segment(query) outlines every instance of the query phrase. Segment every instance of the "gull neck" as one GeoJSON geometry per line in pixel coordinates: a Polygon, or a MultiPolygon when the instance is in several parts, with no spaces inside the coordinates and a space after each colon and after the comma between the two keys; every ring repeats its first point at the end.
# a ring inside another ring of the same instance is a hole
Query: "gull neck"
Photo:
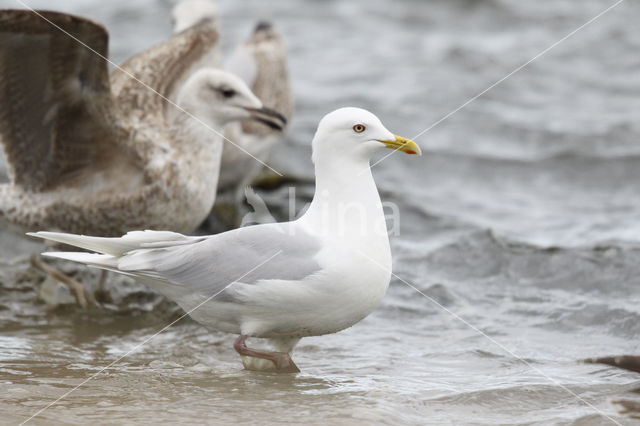
{"type": "Polygon", "coordinates": [[[369,165],[368,159],[336,155],[335,158],[317,158],[315,167],[316,179],[316,191],[312,202],[304,218],[327,236],[340,238],[346,241],[354,241],[368,240],[376,236],[383,238],[388,242],[384,216],[381,201],[369,165]]]}

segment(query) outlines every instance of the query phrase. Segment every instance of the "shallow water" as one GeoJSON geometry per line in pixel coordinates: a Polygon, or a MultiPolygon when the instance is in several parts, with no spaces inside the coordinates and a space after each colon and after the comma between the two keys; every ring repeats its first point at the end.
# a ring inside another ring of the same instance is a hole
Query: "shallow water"
{"type": "MultiPolygon", "coordinates": [[[[603,366],[583,364],[576,361],[591,356],[640,352],[640,148],[638,144],[640,100],[639,3],[627,0],[417,139],[425,151],[423,158],[394,155],[373,168],[384,200],[397,203],[401,209],[400,233],[392,238],[395,277],[381,307],[361,323],[336,335],[303,339],[294,355],[303,372],[297,376],[244,372],[231,346],[234,337],[210,332],[187,319],[176,324],[33,419],[32,423],[144,423],[171,422],[245,423],[526,424],[634,424],[608,403],[640,385],[640,376],[603,366]]],[[[597,0],[538,3],[500,0],[307,2],[303,5],[282,0],[233,2],[220,2],[226,47],[241,39],[259,17],[272,20],[287,38],[297,109],[286,143],[273,158],[272,166],[303,181],[312,177],[309,142],[320,116],[338,106],[352,105],[370,108],[397,134],[413,137],[614,3],[597,0]]],[[[10,260],[18,242],[22,253],[35,248],[3,231],[0,273],[0,409],[3,423],[19,423],[140,344],[178,316],[172,309],[132,287],[122,298],[138,308],[119,313],[93,308],[86,313],[71,306],[50,312],[36,299],[35,277],[23,259],[10,260]]],[[[113,1],[75,0],[55,3],[57,9],[84,15],[104,23],[111,32],[111,56],[118,62],[169,35],[168,0],[113,1]]],[[[287,188],[261,193],[276,212],[288,209],[287,188]]],[[[313,188],[300,183],[297,193],[300,208],[313,188]]],[[[45,0],[28,2],[35,7],[53,7],[45,0]]],[[[18,3],[2,0],[0,6],[13,7],[18,3]]]]}

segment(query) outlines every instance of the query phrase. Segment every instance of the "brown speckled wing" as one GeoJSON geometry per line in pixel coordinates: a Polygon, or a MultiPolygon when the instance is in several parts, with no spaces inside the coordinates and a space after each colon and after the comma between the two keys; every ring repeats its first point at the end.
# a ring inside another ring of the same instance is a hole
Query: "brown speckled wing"
{"type": "Polygon", "coordinates": [[[111,77],[112,90],[120,109],[130,111],[134,118],[146,121],[153,121],[159,123],[166,123],[168,103],[163,98],[168,98],[175,103],[177,93],[183,82],[198,65],[203,60],[210,55],[218,56],[218,32],[207,23],[203,22],[171,37],[166,41],[150,48],[124,62],[119,69],[112,70],[111,77]]]}
{"type": "MultiPolygon", "coordinates": [[[[250,77],[253,81],[247,82],[253,92],[263,103],[267,107],[274,109],[282,114],[289,120],[293,111],[293,101],[287,69],[286,50],[282,37],[269,23],[261,22],[256,27],[253,33],[233,54],[243,56],[244,58],[230,64],[230,71],[244,77],[250,77]],[[241,67],[246,65],[249,60],[252,64],[252,70],[234,69],[234,66],[241,67]]],[[[243,132],[260,136],[264,136],[280,132],[258,123],[245,121],[242,125],[243,132]]]]}
{"type": "Polygon", "coordinates": [[[119,129],[114,124],[114,114],[106,61],[95,53],[106,56],[108,48],[108,34],[102,26],[89,20],[60,13],[41,11],[36,13],[25,10],[1,10],[0,16],[0,137],[13,183],[29,190],[43,190],[54,186],[67,179],[76,176],[84,169],[110,160],[112,150],[117,150],[114,140],[119,129]],[[83,46],[79,41],[90,47],[83,46]]]}

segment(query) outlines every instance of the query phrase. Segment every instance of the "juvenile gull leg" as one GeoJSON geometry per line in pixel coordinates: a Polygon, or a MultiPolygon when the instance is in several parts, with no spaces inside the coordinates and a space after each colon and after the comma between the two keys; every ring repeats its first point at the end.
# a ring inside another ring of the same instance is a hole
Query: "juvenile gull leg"
{"type": "Polygon", "coordinates": [[[45,273],[47,275],[65,284],[69,289],[78,304],[83,308],[87,308],[88,304],[87,299],[87,293],[85,288],[82,284],[68,276],[56,268],[46,264],[42,260],[39,254],[35,253],[30,256],[31,265],[45,273]]]}
{"type": "Polygon", "coordinates": [[[94,293],[94,296],[97,301],[104,303],[110,301],[109,293],[105,290],[106,279],[108,275],[108,270],[101,270],[101,271],[97,287],[94,293]]]}
{"type": "Polygon", "coordinates": [[[246,344],[247,335],[240,335],[234,343],[234,349],[242,356],[246,356],[264,359],[271,361],[274,363],[276,371],[286,373],[292,373],[301,372],[295,364],[288,353],[284,352],[272,352],[255,350],[247,347],[246,344]]]}

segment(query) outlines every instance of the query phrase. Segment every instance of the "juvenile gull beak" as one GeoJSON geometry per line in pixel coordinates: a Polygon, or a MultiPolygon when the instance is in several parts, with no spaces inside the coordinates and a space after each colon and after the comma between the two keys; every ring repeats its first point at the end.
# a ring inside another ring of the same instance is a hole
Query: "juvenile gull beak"
{"type": "Polygon", "coordinates": [[[270,128],[282,131],[287,122],[286,118],[278,112],[272,109],[264,107],[260,108],[251,108],[247,107],[246,110],[251,114],[251,118],[264,124],[270,127],[270,128]]]}
{"type": "Polygon", "coordinates": [[[394,135],[396,139],[390,140],[377,140],[384,144],[388,148],[404,152],[408,154],[412,154],[421,156],[422,155],[420,147],[412,140],[400,136],[394,135]]]}

